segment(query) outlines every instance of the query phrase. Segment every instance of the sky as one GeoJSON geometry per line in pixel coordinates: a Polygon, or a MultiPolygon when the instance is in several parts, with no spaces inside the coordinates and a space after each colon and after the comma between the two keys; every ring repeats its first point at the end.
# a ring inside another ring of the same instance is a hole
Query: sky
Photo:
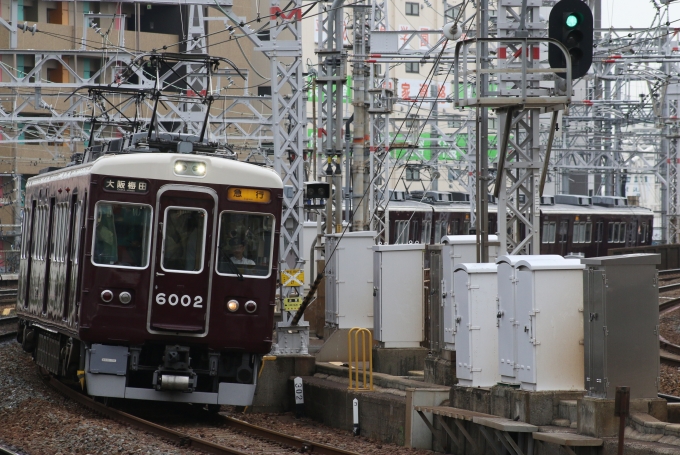
{"type": "MultiPolygon", "coordinates": [[[[602,23],[603,27],[613,26],[617,28],[623,28],[632,27],[637,28],[648,27],[651,25],[656,13],[656,9],[652,0],[602,0],[602,23]]],[[[670,7],[670,17],[671,21],[678,21],[674,26],[680,26],[680,0],[674,0],[670,7]]],[[[656,4],[661,4],[661,0],[656,0],[656,4]]]]}

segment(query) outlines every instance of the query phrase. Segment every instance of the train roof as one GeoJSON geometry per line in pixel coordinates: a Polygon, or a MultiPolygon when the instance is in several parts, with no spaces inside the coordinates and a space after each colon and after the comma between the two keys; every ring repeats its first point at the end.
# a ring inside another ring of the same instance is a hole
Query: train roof
{"type": "Polygon", "coordinates": [[[614,215],[653,215],[653,210],[644,207],[632,206],[627,206],[607,207],[591,205],[589,206],[580,206],[565,204],[555,204],[553,205],[541,205],[540,209],[542,213],[546,215],[553,214],[572,214],[579,215],[600,214],[604,213],[614,215]]]}
{"type": "Polygon", "coordinates": [[[254,187],[283,188],[282,179],[272,170],[251,164],[223,158],[203,155],[170,153],[136,153],[131,154],[105,155],[90,163],[68,167],[43,174],[30,178],[27,182],[27,187],[65,178],[86,174],[97,174],[101,175],[164,180],[190,183],[225,184],[254,187]],[[206,164],[206,174],[202,177],[177,175],[174,170],[176,161],[199,162],[206,164]]]}

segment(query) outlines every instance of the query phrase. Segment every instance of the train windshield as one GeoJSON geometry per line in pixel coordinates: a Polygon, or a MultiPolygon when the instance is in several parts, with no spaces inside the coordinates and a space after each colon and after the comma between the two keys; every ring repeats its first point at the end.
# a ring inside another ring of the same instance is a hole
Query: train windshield
{"type": "Polygon", "coordinates": [[[162,269],[167,270],[195,273],[200,273],[203,267],[204,244],[207,212],[202,209],[190,209],[183,207],[167,207],[165,215],[165,219],[162,269]]]}
{"type": "Polygon", "coordinates": [[[271,271],[271,266],[273,250],[274,216],[266,214],[261,214],[238,212],[222,212],[220,219],[217,272],[226,275],[238,275],[258,277],[268,277],[271,271]]]}
{"type": "Polygon", "coordinates": [[[152,210],[150,206],[146,205],[116,203],[109,202],[98,202],[95,209],[95,230],[92,260],[94,264],[106,266],[140,268],[146,268],[149,262],[151,216],[152,210]]]}

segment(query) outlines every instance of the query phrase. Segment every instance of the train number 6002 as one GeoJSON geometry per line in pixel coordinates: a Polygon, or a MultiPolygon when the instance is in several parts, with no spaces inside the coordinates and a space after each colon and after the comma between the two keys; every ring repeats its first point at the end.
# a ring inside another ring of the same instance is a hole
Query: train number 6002
{"type": "MultiPolygon", "coordinates": [[[[191,296],[187,295],[179,296],[176,294],[171,294],[166,298],[166,293],[159,293],[156,295],[155,302],[159,305],[163,305],[167,302],[171,306],[176,306],[179,302],[182,306],[187,307],[191,305],[192,301],[191,296]]],[[[203,308],[202,302],[203,300],[201,296],[196,296],[193,300],[193,308],[203,308]]]]}

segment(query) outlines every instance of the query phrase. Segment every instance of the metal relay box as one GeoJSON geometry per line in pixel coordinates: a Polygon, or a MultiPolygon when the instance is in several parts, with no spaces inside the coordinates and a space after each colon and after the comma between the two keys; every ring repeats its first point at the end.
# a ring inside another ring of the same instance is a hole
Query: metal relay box
{"type": "Polygon", "coordinates": [[[373,252],[374,240],[376,233],[372,231],[361,231],[342,234],[327,234],[325,242],[326,278],[326,302],[325,317],[326,323],[339,329],[346,329],[355,327],[368,328],[373,328],[373,252]]]}
{"type": "Polygon", "coordinates": [[[497,265],[487,263],[475,264],[459,264],[454,271],[454,298],[456,306],[456,375],[460,385],[471,387],[490,387],[497,384],[500,379],[498,372],[498,333],[496,325],[497,265]]]}
{"type": "Polygon", "coordinates": [[[584,361],[586,390],[589,396],[614,399],[616,386],[630,386],[630,398],[656,398],[658,393],[659,369],[659,307],[658,284],[656,265],[660,263],[660,254],[632,254],[626,255],[580,259],[586,267],[584,271],[584,312],[583,316],[585,357],[584,361]]]}
{"type": "Polygon", "coordinates": [[[516,274],[516,312],[517,342],[516,376],[523,390],[538,391],[571,390],[583,390],[583,360],[584,356],[582,319],[583,303],[582,291],[583,285],[582,275],[584,267],[579,260],[553,259],[533,256],[519,261],[515,264],[516,274]]]}
{"type": "Polygon", "coordinates": [[[373,247],[374,255],[374,271],[373,275],[374,289],[373,297],[374,311],[374,338],[380,342],[384,348],[402,348],[419,347],[424,338],[423,265],[425,244],[400,244],[398,245],[379,245],[373,247]]]}
{"type": "MultiPolygon", "coordinates": [[[[477,245],[477,237],[474,235],[451,235],[442,237],[442,277],[441,290],[444,301],[443,322],[443,329],[444,349],[452,351],[456,350],[455,345],[456,325],[454,320],[453,283],[454,270],[457,265],[464,263],[477,263],[477,257],[476,253],[477,245]]],[[[497,235],[489,235],[489,261],[492,263],[496,261],[500,246],[497,235]]]]}

